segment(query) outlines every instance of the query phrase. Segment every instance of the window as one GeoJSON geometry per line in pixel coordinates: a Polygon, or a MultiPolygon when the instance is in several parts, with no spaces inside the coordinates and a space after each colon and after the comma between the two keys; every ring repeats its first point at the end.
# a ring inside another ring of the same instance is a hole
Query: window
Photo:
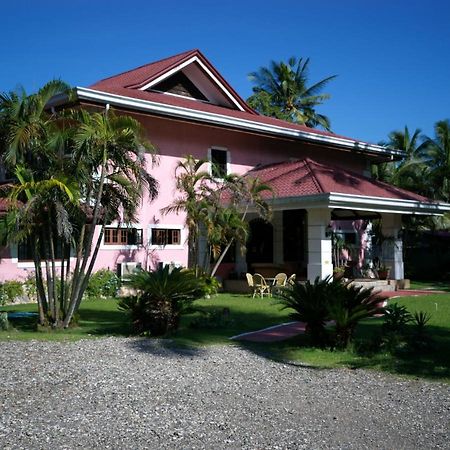
{"type": "Polygon", "coordinates": [[[211,163],[211,174],[216,178],[224,178],[227,173],[228,151],[226,150],[215,149],[211,149],[211,155],[210,159],[211,163]]]}
{"type": "Polygon", "coordinates": [[[154,228],[152,227],[151,234],[151,244],[160,246],[171,245],[181,245],[181,230],[179,229],[154,228]]]}
{"type": "Polygon", "coordinates": [[[105,228],[104,233],[104,245],[141,245],[143,241],[142,238],[142,229],[132,228],[105,228]]]}
{"type": "MultiPolygon", "coordinates": [[[[33,261],[34,240],[32,238],[28,238],[27,240],[18,244],[17,253],[18,251],[18,262],[33,261]]],[[[61,260],[63,253],[63,246],[61,240],[57,239],[54,245],[55,257],[56,260],[61,260]]],[[[44,259],[45,251],[44,247],[41,242],[40,254],[41,252],[41,259],[44,259]]],[[[70,249],[67,245],[65,248],[66,253],[65,257],[67,258],[70,254],[70,249]]]]}

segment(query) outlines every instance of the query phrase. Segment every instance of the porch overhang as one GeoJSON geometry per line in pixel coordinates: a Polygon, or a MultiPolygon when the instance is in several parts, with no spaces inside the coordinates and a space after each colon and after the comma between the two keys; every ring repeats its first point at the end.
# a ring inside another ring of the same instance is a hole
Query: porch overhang
{"type": "Polygon", "coordinates": [[[296,196],[294,197],[281,197],[275,198],[269,201],[274,210],[293,209],[299,209],[303,208],[308,209],[321,208],[351,210],[364,212],[383,213],[418,215],[442,215],[450,210],[450,204],[442,202],[427,202],[415,200],[400,199],[339,193],[332,192],[321,194],[296,196]]]}
{"type": "Polygon", "coordinates": [[[329,209],[337,211],[349,211],[347,217],[355,218],[359,216],[366,218],[383,213],[418,215],[442,215],[450,210],[450,204],[430,199],[416,193],[381,182],[344,168],[306,158],[301,160],[283,162],[255,168],[246,175],[257,179],[272,188],[272,195],[265,195],[265,200],[271,204],[274,210],[295,209],[329,209]],[[349,212],[353,211],[353,217],[349,212]]]}

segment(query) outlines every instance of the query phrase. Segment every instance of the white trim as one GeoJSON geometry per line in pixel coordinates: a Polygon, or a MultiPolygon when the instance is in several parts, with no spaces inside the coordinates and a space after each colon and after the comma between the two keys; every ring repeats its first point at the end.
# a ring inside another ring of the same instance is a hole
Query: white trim
{"type": "Polygon", "coordinates": [[[191,58],[165,73],[143,86],[140,90],[146,90],[166,79],[177,72],[181,70],[185,67],[195,62],[199,64],[200,66],[209,76],[222,91],[237,107],[240,111],[244,111],[244,109],[235,98],[215,76],[196,55],[191,58]]]}
{"type": "Polygon", "coordinates": [[[442,202],[421,202],[416,200],[396,199],[381,197],[345,194],[331,193],[274,199],[272,203],[275,209],[294,209],[303,206],[310,208],[327,208],[332,209],[336,208],[345,209],[403,214],[434,215],[441,215],[450,210],[450,204],[442,202]]]}
{"type": "MultiPolygon", "coordinates": [[[[242,129],[271,134],[271,135],[287,137],[300,140],[331,145],[350,150],[357,150],[366,153],[370,153],[378,155],[395,157],[393,156],[404,157],[404,151],[389,149],[375,144],[371,144],[344,138],[318,134],[275,125],[259,123],[251,120],[231,117],[220,114],[196,110],[188,108],[164,104],[147,100],[137,99],[76,86],[75,90],[79,99],[107,103],[115,106],[126,107],[131,109],[180,118],[205,122],[217,125],[230,126],[242,129]]],[[[62,99],[54,99],[55,102],[62,99]]]]}
{"type": "Polygon", "coordinates": [[[184,226],[180,224],[149,224],[147,228],[147,241],[149,249],[156,250],[154,249],[161,250],[184,250],[186,246],[182,243],[187,239],[187,235],[186,230],[184,226]],[[152,235],[151,230],[153,229],[172,229],[180,230],[180,244],[175,245],[171,244],[163,245],[157,245],[151,244],[151,239],[152,235]]]}

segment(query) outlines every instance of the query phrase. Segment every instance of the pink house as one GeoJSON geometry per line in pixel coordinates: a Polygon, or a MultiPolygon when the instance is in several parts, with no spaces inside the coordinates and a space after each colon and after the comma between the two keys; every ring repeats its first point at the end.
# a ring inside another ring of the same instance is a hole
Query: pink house
{"type": "MultiPolygon", "coordinates": [[[[106,230],[95,268],[107,267],[114,270],[121,264],[122,270],[130,270],[135,263],[151,269],[161,264],[187,265],[186,229],[183,215],[162,215],[161,209],[170,204],[175,195],[174,171],[179,159],[188,154],[214,162],[227,172],[245,173],[251,171],[273,187],[275,194],[272,204],[274,213],[271,224],[263,223],[250,215],[251,236],[246,255],[237,254],[221,269],[224,277],[230,269],[239,273],[267,265],[281,267],[312,279],[329,275],[333,271],[330,220],[382,217],[384,234],[394,237],[396,242],[385,256],[384,263],[391,267],[391,277],[398,280],[404,277],[401,241],[399,235],[402,214],[440,214],[450,210],[450,204],[433,202],[426,198],[370,179],[370,163],[401,158],[402,152],[259,115],[247,105],[199,50],[192,50],[100,81],[88,87],[75,87],[78,103],[89,108],[113,108],[131,115],[141,121],[159,154],[159,165],[151,170],[160,185],[158,198],[153,203],[143,202],[138,223],[123,225],[113,224],[106,230]]],[[[33,267],[25,252],[14,246],[0,250],[0,280],[24,278],[33,267]]]]}

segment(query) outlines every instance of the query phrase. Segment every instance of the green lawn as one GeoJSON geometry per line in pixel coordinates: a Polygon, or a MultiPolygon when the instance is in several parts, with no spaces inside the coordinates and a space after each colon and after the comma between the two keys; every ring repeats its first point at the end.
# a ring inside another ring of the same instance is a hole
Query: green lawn
{"type": "MultiPolygon", "coordinates": [[[[276,360],[288,360],[324,368],[335,367],[368,368],[417,377],[423,377],[450,382],[450,294],[436,294],[420,297],[406,297],[390,300],[405,305],[410,311],[421,310],[429,312],[432,316],[427,328],[433,340],[433,348],[427,352],[417,353],[406,351],[394,355],[379,352],[373,353],[361,353],[359,342],[368,342],[379,334],[382,319],[365,320],[357,329],[356,344],[352,351],[326,351],[307,347],[307,337],[302,336],[280,343],[264,344],[238,343],[243,347],[276,360]]],[[[169,337],[175,344],[190,347],[214,344],[230,344],[230,336],[275,325],[289,320],[287,311],[280,311],[280,307],[270,299],[253,299],[247,296],[226,294],[221,294],[210,299],[197,300],[196,307],[201,311],[183,317],[180,328],[175,334],[169,337]],[[217,311],[217,315],[208,322],[205,318],[205,314],[217,311]],[[191,323],[200,319],[204,321],[199,328],[192,328],[191,323]]],[[[50,332],[35,332],[35,320],[31,319],[12,320],[15,330],[0,331],[0,340],[13,339],[73,340],[106,336],[129,336],[131,329],[125,314],[117,309],[117,301],[113,299],[106,300],[85,300],[80,310],[79,326],[69,330],[50,332]]],[[[12,311],[36,311],[36,305],[12,305],[1,309],[12,311]]]]}
{"type": "Polygon", "coordinates": [[[407,307],[410,312],[419,311],[426,311],[432,315],[431,319],[427,326],[428,332],[433,341],[432,349],[422,352],[403,351],[393,355],[388,353],[376,352],[371,353],[366,350],[359,350],[360,343],[366,343],[374,339],[379,335],[382,322],[382,319],[371,319],[363,321],[358,327],[354,349],[347,351],[332,351],[316,349],[308,347],[305,336],[300,336],[281,343],[267,345],[263,348],[260,344],[252,344],[248,346],[256,351],[270,352],[277,358],[303,363],[317,367],[329,368],[334,367],[363,368],[374,369],[414,377],[422,377],[444,381],[450,384],[450,294],[437,294],[417,297],[407,297],[392,299],[391,303],[396,302],[407,307]]]}

